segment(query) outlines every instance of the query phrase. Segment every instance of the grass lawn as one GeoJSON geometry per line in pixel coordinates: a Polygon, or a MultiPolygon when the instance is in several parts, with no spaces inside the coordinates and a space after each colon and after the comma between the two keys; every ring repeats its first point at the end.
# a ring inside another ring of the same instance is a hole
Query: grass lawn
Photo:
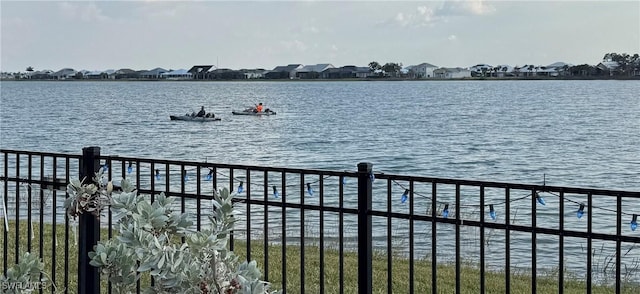
{"type": "MultiPolygon", "coordinates": [[[[58,290],[68,289],[70,293],[77,293],[77,247],[72,226],[68,235],[69,245],[65,248],[65,224],[55,226],[55,236],[53,225],[45,224],[42,229],[36,222],[32,227],[33,235],[30,251],[38,255],[42,249],[46,272],[55,280],[58,290]],[[40,248],[40,230],[43,230],[43,247],[40,248]],[[65,259],[65,252],[68,252],[69,260],[65,259]]],[[[320,249],[314,246],[305,247],[304,274],[304,289],[301,289],[301,271],[300,258],[301,248],[297,246],[286,246],[286,268],[282,268],[282,246],[272,244],[268,249],[268,280],[272,282],[272,289],[282,289],[282,273],[286,272],[288,293],[320,293],[320,249]]],[[[339,265],[340,261],[338,251],[333,249],[324,249],[324,293],[339,293],[339,265]]],[[[401,257],[393,257],[392,276],[392,293],[409,293],[409,260],[401,257]]],[[[414,293],[431,293],[431,264],[429,260],[415,260],[414,265],[414,293]]],[[[387,257],[383,254],[376,254],[373,259],[373,285],[374,293],[387,293],[387,257]]],[[[461,268],[461,274],[459,278],[462,293],[476,294],[480,292],[480,271],[476,266],[466,265],[461,268]]],[[[344,259],[344,293],[357,293],[357,253],[345,252],[344,259]]],[[[438,293],[455,293],[456,278],[454,265],[442,264],[437,267],[437,285],[438,293]]],[[[505,273],[485,272],[485,293],[505,293],[505,273]]],[[[531,293],[531,277],[526,274],[517,274],[511,273],[511,293],[531,293]]],[[[16,229],[14,222],[10,222],[7,239],[0,233],[1,244],[8,246],[8,260],[9,266],[15,262],[16,229]]],[[[557,273],[537,278],[537,293],[558,293],[557,273]]],[[[251,258],[257,261],[264,274],[264,250],[262,240],[251,240],[251,258]]],[[[567,277],[564,282],[564,293],[586,293],[586,282],[567,277]]],[[[27,221],[20,221],[19,242],[20,252],[27,252],[28,240],[27,221]]],[[[246,257],[246,243],[236,241],[234,251],[239,256],[246,257]]],[[[640,293],[640,285],[623,284],[622,293],[640,293]]],[[[615,293],[615,288],[604,286],[593,286],[592,293],[615,293]]],[[[4,269],[5,260],[0,256],[0,268],[4,269]]],[[[150,279],[146,278],[140,284],[147,285],[150,279]]],[[[107,231],[103,229],[102,238],[106,239],[107,231]]],[[[102,287],[106,288],[106,283],[103,279],[102,287]]]]}

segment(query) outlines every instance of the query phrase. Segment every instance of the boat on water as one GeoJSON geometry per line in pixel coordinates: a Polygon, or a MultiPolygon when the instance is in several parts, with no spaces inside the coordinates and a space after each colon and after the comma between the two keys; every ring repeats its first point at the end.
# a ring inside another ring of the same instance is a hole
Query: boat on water
{"type": "Polygon", "coordinates": [[[259,112],[255,112],[254,109],[249,108],[242,111],[232,111],[232,114],[235,115],[246,115],[259,116],[263,116],[276,115],[276,112],[269,109],[264,110],[266,111],[259,112]]]}
{"type": "Polygon", "coordinates": [[[201,117],[191,114],[186,114],[184,115],[170,115],[170,120],[185,121],[193,121],[202,122],[215,121],[219,121],[222,119],[216,117],[212,114],[208,114],[203,117],[201,117]]]}

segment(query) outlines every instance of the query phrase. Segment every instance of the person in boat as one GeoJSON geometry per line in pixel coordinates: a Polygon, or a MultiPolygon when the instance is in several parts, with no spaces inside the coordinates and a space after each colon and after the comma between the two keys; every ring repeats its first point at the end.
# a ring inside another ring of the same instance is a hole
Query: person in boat
{"type": "Polygon", "coordinates": [[[198,112],[196,116],[199,117],[205,117],[206,113],[205,108],[204,110],[204,106],[202,106],[200,111],[198,112]]]}
{"type": "Polygon", "coordinates": [[[259,104],[255,106],[254,111],[256,113],[262,112],[263,106],[262,102],[261,104],[260,102],[259,104]]]}

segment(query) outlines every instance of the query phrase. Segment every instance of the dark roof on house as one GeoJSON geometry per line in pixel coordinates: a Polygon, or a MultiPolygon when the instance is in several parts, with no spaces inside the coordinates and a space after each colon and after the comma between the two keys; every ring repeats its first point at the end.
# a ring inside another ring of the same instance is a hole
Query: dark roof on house
{"type": "Polygon", "coordinates": [[[329,68],[333,68],[333,65],[329,64],[317,64],[315,65],[307,65],[297,71],[300,72],[321,72],[326,69],[329,68]]]}
{"type": "Polygon", "coordinates": [[[154,69],[146,71],[145,71],[141,74],[152,75],[159,75],[161,73],[167,72],[168,70],[161,68],[154,68],[154,69]]]}
{"type": "Polygon", "coordinates": [[[124,69],[120,69],[115,72],[117,74],[126,74],[135,73],[136,71],[132,69],[126,68],[122,68],[124,69]]]}
{"type": "Polygon", "coordinates": [[[212,65],[195,65],[190,69],[187,71],[190,73],[195,74],[208,71],[214,66],[212,65]]]}
{"type": "Polygon", "coordinates": [[[279,72],[283,71],[290,72],[294,70],[300,66],[302,65],[300,64],[290,64],[286,66],[278,66],[276,67],[271,71],[275,72],[279,72]]]}
{"type": "Polygon", "coordinates": [[[71,73],[75,74],[77,72],[74,69],[70,68],[64,68],[52,74],[55,76],[58,76],[67,75],[71,73]]]}

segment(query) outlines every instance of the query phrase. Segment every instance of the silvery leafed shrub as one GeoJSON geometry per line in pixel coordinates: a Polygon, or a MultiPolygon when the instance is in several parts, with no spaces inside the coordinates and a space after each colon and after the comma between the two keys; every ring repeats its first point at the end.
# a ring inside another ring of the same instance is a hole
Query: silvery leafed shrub
{"type": "Polygon", "coordinates": [[[209,217],[211,225],[197,232],[186,214],[172,211],[173,198],[168,198],[162,193],[152,203],[137,194],[134,187],[125,179],[121,183],[122,192],[113,192],[113,184],[104,181],[102,173],[98,172],[94,180],[95,184],[84,185],[75,180],[68,186],[69,196],[65,205],[68,215],[73,216],[86,212],[96,214],[104,205],[105,196],[109,200],[108,205],[117,224],[116,231],[111,239],[99,243],[89,255],[91,265],[100,268],[100,272],[111,282],[116,293],[128,293],[135,290],[136,283],[143,274],[149,274],[153,279],[153,285],[143,289],[143,293],[270,293],[268,282],[260,280],[261,274],[255,262],[240,262],[237,256],[228,249],[230,233],[233,228],[235,211],[233,205],[232,196],[226,188],[214,193],[214,211],[209,217]],[[186,242],[181,242],[182,236],[186,242]]]}

